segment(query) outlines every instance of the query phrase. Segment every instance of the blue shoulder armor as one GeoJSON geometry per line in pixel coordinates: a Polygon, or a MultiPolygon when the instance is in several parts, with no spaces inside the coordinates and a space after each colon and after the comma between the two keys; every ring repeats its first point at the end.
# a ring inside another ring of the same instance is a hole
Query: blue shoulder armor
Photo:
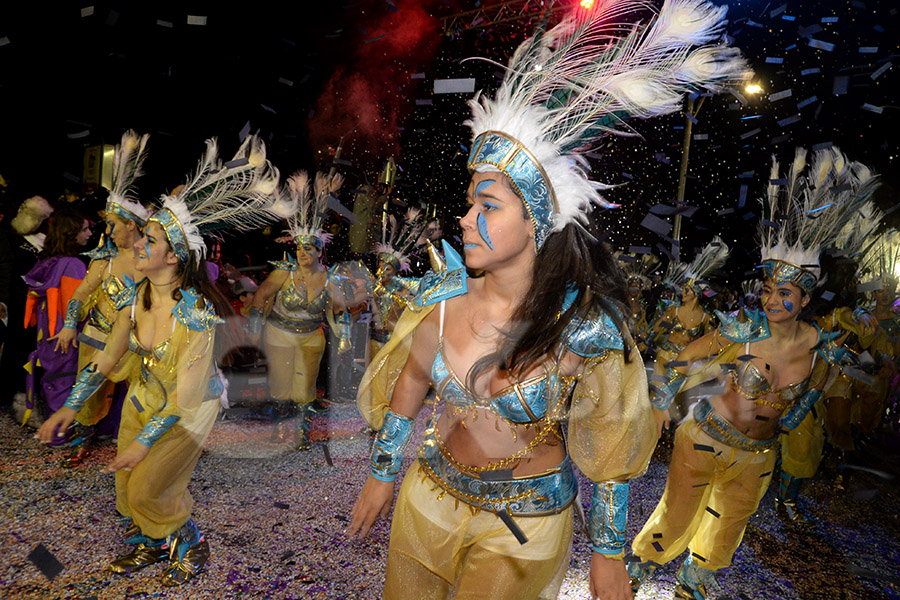
{"type": "Polygon", "coordinates": [[[269,261],[272,266],[277,270],[296,271],[298,267],[296,260],[292,255],[285,253],[284,260],[269,261]]]}
{"type": "Polygon", "coordinates": [[[126,275],[124,277],[125,288],[113,299],[115,303],[114,306],[117,311],[125,307],[130,306],[134,303],[138,286],[146,279],[136,282],[126,275]]]}
{"type": "Polygon", "coordinates": [[[446,269],[437,272],[429,270],[421,279],[416,296],[411,303],[412,310],[420,310],[425,307],[453,297],[465,294],[467,290],[467,273],[460,256],[450,245],[443,241],[443,248],[446,261],[446,269]]]}
{"type": "Polygon", "coordinates": [[[742,308],[737,311],[726,313],[714,311],[720,323],[719,333],[734,343],[744,343],[762,340],[771,336],[767,319],[764,313],[760,311],[742,308]]]}
{"type": "Polygon", "coordinates": [[[117,254],[118,248],[108,237],[104,236],[103,242],[93,249],[88,251],[82,252],[81,254],[89,258],[91,261],[96,260],[104,260],[114,258],[117,254]]]}
{"type": "Polygon", "coordinates": [[[604,312],[590,319],[582,319],[578,317],[573,318],[567,327],[563,335],[568,350],[582,357],[591,357],[596,356],[609,349],[618,350],[624,350],[624,343],[622,335],[611,317],[604,312]]]}
{"type": "Polygon", "coordinates": [[[193,289],[188,290],[180,289],[182,298],[172,311],[178,321],[186,327],[194,331],[207,331],[224,322],[216,313],[214,307],[207,299],[203,298],[201,307],[198,307],[198,302],[202,297],[196,293],[193,289]]]}

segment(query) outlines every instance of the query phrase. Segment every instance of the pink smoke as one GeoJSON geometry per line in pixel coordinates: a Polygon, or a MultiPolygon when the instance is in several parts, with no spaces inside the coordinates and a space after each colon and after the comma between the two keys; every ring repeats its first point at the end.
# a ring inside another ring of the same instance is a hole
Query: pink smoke
{"type": "Polygon", "coordinates": [[[415,98],[411,96],[410,75],[425,70],[433,59],[442,34],[439,20],[426,12],[429,3],[416,0],[396,0],[397,12],[389,11],[375,20],[361,23],[366,32],[360,42],[351,65],[337,68],[316,103],[315,116],[310,125],[310,137],[313,148],[323,148],[327,145],[336,145],[340,136],[345,136],[345,144],[360,149],[377,149],[379,157],[399,156],[398,129],[403,119],[415,107],[415,98]]]}

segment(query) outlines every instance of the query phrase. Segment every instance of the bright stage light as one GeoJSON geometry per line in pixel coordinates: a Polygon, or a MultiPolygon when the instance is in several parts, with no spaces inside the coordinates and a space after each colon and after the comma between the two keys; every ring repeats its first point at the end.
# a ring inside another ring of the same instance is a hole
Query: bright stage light
{"type": "Polygon", "coordinates": [[[594,0],[581,0],[580,4],[582,8],[588,9],[592,7],[594,0]]]}
{"type": "Polygon", "coordinates": [[[751,83],[745,87],[745,91],[749,94],[757,94],[763,92],[762,88],[759,84],[755,83],[751,83]]]}

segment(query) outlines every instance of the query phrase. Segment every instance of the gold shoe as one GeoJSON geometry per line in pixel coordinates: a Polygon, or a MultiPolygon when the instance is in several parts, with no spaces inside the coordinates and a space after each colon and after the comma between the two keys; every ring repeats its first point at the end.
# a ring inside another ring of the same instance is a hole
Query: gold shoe
{"type": "Polygon", "coordinates": [[[122,574],[139,570],[163,560],[167,557],[169,551],[168,547],[158,546],[151,547],[141,543],[130,553],[120,557],[109,564],[108,570],[115,573],[122,574]]]}
{"type": "Polygon", "coordinates": [[[174,560],[166,569],[161,578],[162,585],[166,587],[172,587],[184,584],[197,575],[204,566],[208,560],[210,552],[208,542],[202,540],[195,546],[187,550],[184,557],[181,561],[174,560]]]}
{"type": "Polygon", "coordinates": [[[123,534],[123,537],[127,540],[142,533],[139,526],[132,522],[132,524],[127,528],[123,534]]]}
{"type": "Polygon", "coordinates": [[[298,441],[296,449],[299,451],[309,451],[311,448],[311,444],[306,431],[302,430],[298,433],[298,441]]]}
{"type": "Polygon", "coordinates": [[[781,499],[776,497],[775,501],[776,505],[776,512],[782,519],[798,525],[812,525],[813,519],[801,512],[797,506],[795,501],[781,499]]]}
{"type": "Polygon", "coordinates": [[[705,586],[701,585],[693,591],[681,582],[677,582],[675,590],[675,598],[679,600],[692,600],[705,599],[707,598],[705,586]]]}

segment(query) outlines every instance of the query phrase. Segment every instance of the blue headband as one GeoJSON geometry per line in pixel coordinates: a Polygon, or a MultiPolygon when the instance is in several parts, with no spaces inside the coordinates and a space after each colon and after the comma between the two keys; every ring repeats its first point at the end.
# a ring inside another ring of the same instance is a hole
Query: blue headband
{"type": "Polygon", "coordinates": [[[789,283],[795,285],[800,288],[809,295],[811,295],[816,286],[817,278],[813,273],[799,266],[783,261],[775,259],[764,260],[762,266],[765,277],[772,279],[776,285],[780,284],[789,283]]]}

